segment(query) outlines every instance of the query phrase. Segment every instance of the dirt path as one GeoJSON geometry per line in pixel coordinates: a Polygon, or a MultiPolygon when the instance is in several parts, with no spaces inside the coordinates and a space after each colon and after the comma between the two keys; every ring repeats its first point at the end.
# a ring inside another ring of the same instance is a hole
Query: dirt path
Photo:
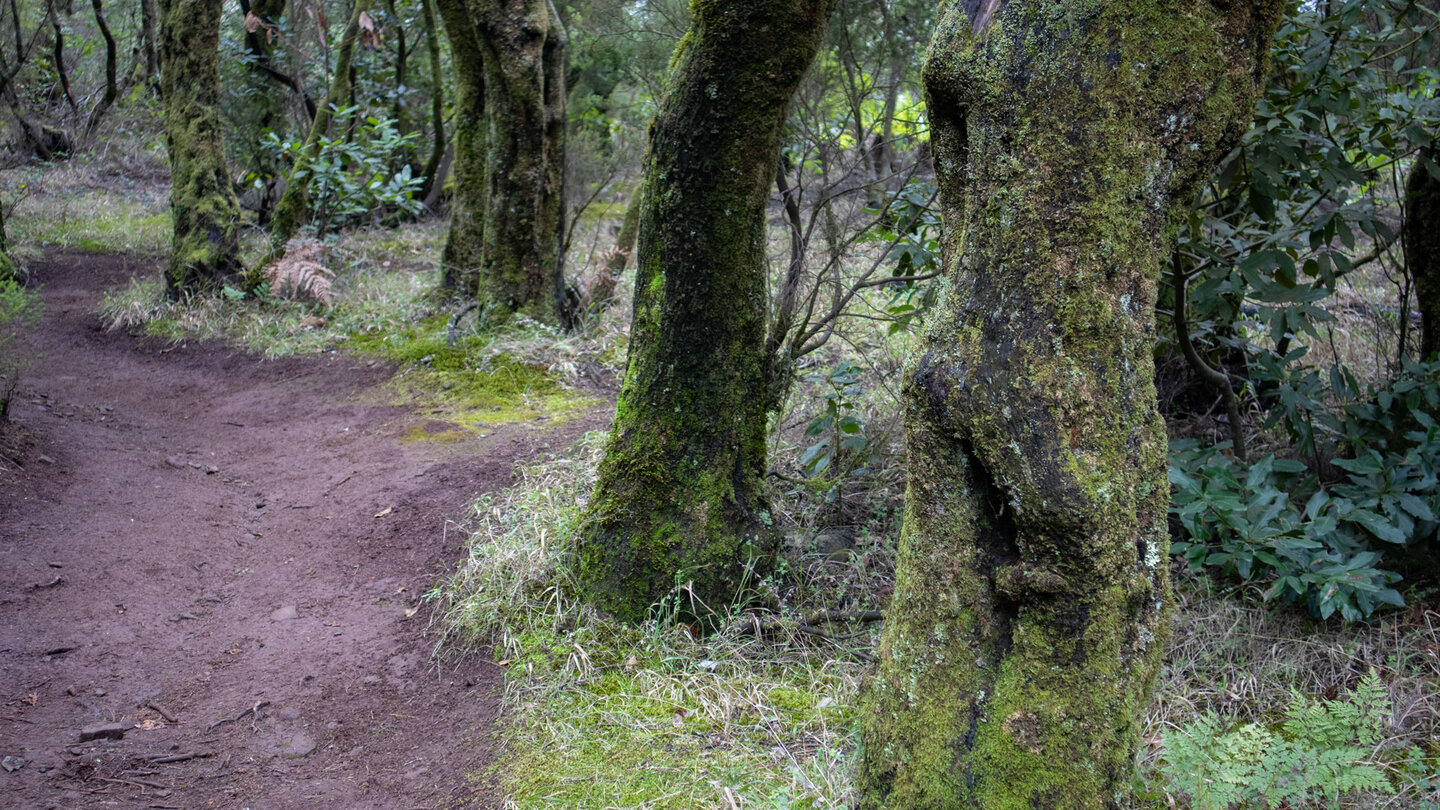
{"type": "Polygon", "coordinates": [[[361,404],[358,394],[386,378],[387,369],[344,354],[264,363],[225,347],[191,344],[169,350],[98,330],[93,312],[102,289],[125,282],[134,269],[115,256],[55,256],[37,266],[47,313],[31,344],[42,356],[25,376],[13,415],[26,445],[0,476],[0,773],[0,808],[423,808],[495,805],[487,788],[466,778],[484,767],[500,675],[494,665],[478,660],[435,669],[421,595],[460,553],[454,522],[476,493],[505,486],[516,459],[571,441],[585,424],[544,431],[517,425],[466,443],[399,442],[399,435],[420,421],[404,409],[361,404]]]}

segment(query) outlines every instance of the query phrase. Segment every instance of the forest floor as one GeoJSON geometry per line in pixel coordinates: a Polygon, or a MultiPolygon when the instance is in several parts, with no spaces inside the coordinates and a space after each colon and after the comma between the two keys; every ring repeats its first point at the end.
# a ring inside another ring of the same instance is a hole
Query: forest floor
{"type": "Polygon", "coordinates": [[[369,396],[394,370],[384,362],[344,353],[265,361],[217,343],[164,343],[101,330],[95,312],[103,290],[124,284],[137,266],[121,256],[54,253],[31,265],[42,290],[44,321],[26,337],[37,360],[22,378],[0,467],[0,806],[32,808],[420,808],[497,805],[497,792],[482,775],[491,759],[502,672],[485,654],[435,664],[425,593],[462,553],[466,507],[477,493],[508,487],[516,461],[568,444],[600,421],[593,413],[551,428],[529,422],[451,441],[401,441],[427,422],[412,409],[369,396]]]}

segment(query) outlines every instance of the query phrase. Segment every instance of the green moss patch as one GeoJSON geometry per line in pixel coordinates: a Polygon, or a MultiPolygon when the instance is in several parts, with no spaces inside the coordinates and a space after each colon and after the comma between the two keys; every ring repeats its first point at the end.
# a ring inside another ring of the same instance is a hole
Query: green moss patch
{"type": "Polygon", "coordinates": [[[356,352],[375,355],[399,364],[401,369],[386,386],[396,402],[417,407],[435,422],[442,422],[452,427],[438,430],[426,425],[416,427],[404,436],[407,440],[456,441],[468,432],[481,432],[500,425],[532,421],[562,422],[583,414],[598,402],[594,398],[578,395],[561,387],[543,366],[517,360],[504,353],[493,352],[484,336],[469,336],[449,345],[446,315],[437,314],[398,331],[354,334],[344,345],[356,352]]]}

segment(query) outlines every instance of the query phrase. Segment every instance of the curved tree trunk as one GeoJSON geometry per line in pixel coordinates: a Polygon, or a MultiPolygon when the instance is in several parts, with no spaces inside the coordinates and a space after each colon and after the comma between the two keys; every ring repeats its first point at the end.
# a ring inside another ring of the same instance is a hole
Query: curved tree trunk
{"type": "Polygon", "coordinates": [[[87,139],[93,134],[105,114],[113,104],[118,94],[118,57],[116,41],[104,17],[101,0],[92,0],[92,7],[97,27],[101,33],[105,43],[105,87],[101,100],[96,104],[86,122],[84,133],[87,139]]]}
{"type": "Polygon", "coordinates": [[[861,787],[863,808],[1112,808],[1126,783],[1166,634],[1165,605],[1168,599],[1166,436],[1153,385],[1154,306],[1160,272],[1197,190],[1249,122],[1283,0],[1102,1],[1057,6],[1038,0],[968,0],[947,5],[924,69],[945,231],[943,296],[905,372],[903,386],[909,476],[896,586],[874,674],[863,699],[861,787]]]}
{"type": "Polygon", "coordinates": [[[167,290],[171,296],[202,290],[236,278],[242,270],[238,257],[238,229],[240,209],[226,165],[219,102],[218,47],[222,0],[161,0],[161,90],[172,179],[171,201],[174,224],[171,258],[167,274],[167,290]]]}
{"type": "Polygon", "coordinates": [[[678,608],[702,616],[701,602],[718,611],[736,599],[751,575],[765,575],[778,547],[762,482],[766,464],[765,340],[767,296],[764,212],[791,95],[818,50],[831,0],[696,0],[690,32],[680,46],[661,110],[652,126],[637,247],[637,278],[628,362],[616,416],[579,547],[579,573],[584,591],[598,606],[628,620],[641,620],[651,605],[686,583],[692,583],[678,608]]]}
{"type": "Polygon", "coordinates": [[[472,296],[477,293],[483,258],[485,215],[488,206],[485,161],[488,134],[485,121],[486,97],[485,65],[474,17],[466,0],[435,0],[451,47],[451,57],[454,74],[454,180],[450,225],[441,258],[443,288],[472,296]]]}
{"type": "Polygon", "coordinates": [[[369,8],[370,0],[356,0],[342,38],[326,99],[317,111],[305,143],[287,179],[286,187],[272,215],[271,251],[276,256],[282,255],[286,244],[295,234],[309,213],[310,164],[319,154],[320,140],[327,136],[335,110],[345,104],[351,93],[351,68],[354,50],[360,35],[360,18],[369,8]]]}
{"type": "Polygon", "coordinates": [[[1402,235],[1407,268],[1415,282],[1417,304],[1421,314],[1421,332],[1419,354],[1421,360],[1432,360],[1440,350],[1440,181],[1431,172],[1427,162],[1434,164],[1437,158],[1436,149],[1432,146],[1421,151],[1422,160],[1417,160],[1411,170],[1405,186],[1405,216],[1402,235]]]}

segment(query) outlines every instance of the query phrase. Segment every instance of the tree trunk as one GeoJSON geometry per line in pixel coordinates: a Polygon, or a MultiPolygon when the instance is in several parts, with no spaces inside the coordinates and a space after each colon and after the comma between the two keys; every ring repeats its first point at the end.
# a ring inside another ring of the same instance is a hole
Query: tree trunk
{"type": "Polygon", "coordinates": [[[486,110],[488,137],[485,175],[488,192],[482,266],[477,298],[490,304],[497,314],[520,312],[553,324],[565,320],[564,286],[559,263],[564,211],[565,50],[566,38],[562,22],[548,0],[492,0],[479,25],[486,69],[486,110]]]}
{"type": "Polygon", "coordinates": [[[451,44],[456,76],[456,111],[455,188],[451,228],[442,257],[444,286],[475,296],[492,319],[502,320],[517,311],[546,322],[563,322],[566,318],[560,251],[564,220],[565,34],[562,22],[548,0],[437,0],[451,44]]]}
{"type": "Polygon", "coordinates": [[[909,478],[895,589],[874,673],[861,705],[862,808],[1113,808],[1125,786],[1166,636],[1168,581],[1166,437],[1153,386],[1154,306],[1160,272],[1199,187],[1247,126],[1264,77],[1267,49],[1284,0],[1097,2],[1057,6],[1038,0],[970,0],[946,5],[924,71],[944,221],[942,297],[903,376],[909,478]]]}
{"type": "Polygon", "coordinates": [[[634,252],[638,234],[639,218],[641,210],[641,201],[643,197],[640,189],[636,189],[627,203],[620,230],[616,238],[615,245],[607,261],[606,270],[611,277],[618,277],[626,269],[634,252]]]}
{"type": "Polygon", "coordinates": [[[431,191],[437,181],[440,166],[446,146],[446,138],[444,128],[444,88],[434,0],[422,0],[422,12],[427,52],[430,64],[432,145],[430,153],[422,173],[423,183],[417,196],[422,199],[429,199],[431,191]]]}
{"type": "Polygon", "coordinates": [[[105,88],[101,99],[92,110],[85,126],[85,135],[87,139],[93,134],[100,121],[114,102],[118,94],[118,51],[116,42],[103,14],[101,0],[92,0],[92,7],[97,26],[105,42],[105,88]]]}
{"type": "MultiPolygon", "coordinates": [[[[64,33],[55,5],[55,0],[48,0],[47,5],[47,15],[53,31],[52,50],[52,63],[57,75],[64,97],[72,112],[78,113],[78,107],[72,90],[68,71],[64,58],[64,33]]],[[[19,23],[17,18],[17,28],[19,23]]]]}
{"type": "Polygon", "coordinates": [[[452,162],[455,179],[451,207],[451,222],[441,258],[443,288],[471,296],[477,295],[483,256],[485,213],[489,205],[485,171],[488,132],[485,124],[486,88],[484,59],[474,17],[465,0],[435,0],[451,47],[451,58],[454,75],[454,154],[452,162]]]}
{"type": "Polygon", "coordinates": [[[172,179],[171,201],[174,224],[171,258],[167,274],[167,290],[171,296],[200,291],[235,278],[242,270],[238,257],[238,229],[240,209],[226,165],[219,102],[218,49],[222,0],[161,0],[161,90],[172,179]]]}
{"type": "Polygon", "coordinates": [[[818,49],[832,0],[696,0],[690,31],[679,47],[661,111],[652,126],[637,247],[637,281],[627,367],[616,416],[579,547],[579,574],[583,590],[598,606],[628,620],[642,620],[650,606],[690,582],[676,607],[697,618],[744,598],[743,588],[768,572],[778,547],[762,480],[766,466],[765,340],[767,299],[765,209],[790,98],[818,49]]]}
{"type": "Polygon", "coordinates": [[[1405,186],[1405,215],[1402,232],[1405,258],[1408,270],[1415,283],[1417,304],[1421,314],[1421,330],[1419,354],[1421,360],[1432,360],[1440,350],[1440,181],[1431,172],[1426,162],[1434,163],[1438,157],[1434,146],[1421,150],[1422,160],[1417,160],[1411,170],[1405,186]]]}
{"type": "Polygon", "coordinates": [[[140,4],[141,14],[141,44],[144,56],[145,76],[146,81],[154,79],[158,73],[160,68],[156,34],[157,20],[156,0],[141,0],[140,4]]]}
{"type": "Polygon", "coordinates": [[[360,17],[369,8],[369,0],[356,0],[349,20],[343,34],[326,100],[318,109],[305,143],[287,179],[286,187],[272,215],[271,249],[274,256],[282,255],[286,244],[296,233],[309,212],[308,192],[310,177],[310,164],[319,154],[320,142],[328,133],[334,112],[350,96],[351,82],[351,66],[354,50],[360,34],[360,17]]]}

